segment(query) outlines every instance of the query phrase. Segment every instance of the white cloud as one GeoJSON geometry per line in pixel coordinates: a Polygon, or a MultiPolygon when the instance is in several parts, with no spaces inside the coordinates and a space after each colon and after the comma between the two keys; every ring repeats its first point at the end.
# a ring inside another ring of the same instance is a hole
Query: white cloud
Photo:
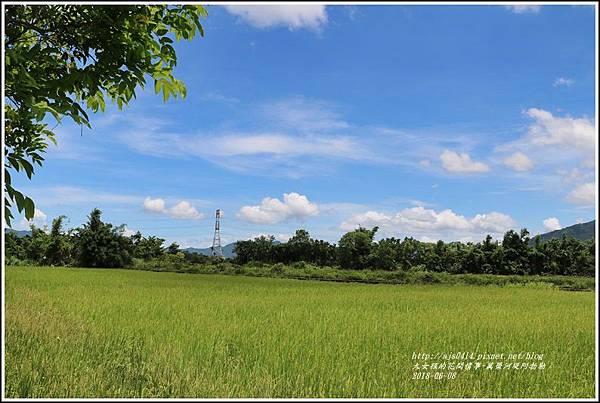
{"type": "Polygon", "coordinates": [[[533,144],[542,146],[553,145],[561,145],[569,147],[575,147],[586,152],[593,152],[595,148],[596,134],[593,122],[589,119],[585,118],[559,117],[553,116],[551,112],[536,108],[530,108],[524,113],[528,116],[534,119],[536,122],[529,126],[528,133],[533,144]]]}
{"type": "Polygon", "coordinates": [[[431,161],[427,159],[422,159],[424,160],[419,161],[419,165],[423,168],[430,168],[431,166],[431,161]]]}
{"type": "Polygon", "coordinates": [[[243,206],[239,211],[237,215],[239,219],[259,224],[275,224],[291,218],[301,219],[319,214],[319,210],[317,205],[310,202],[306,196],[293,192],[283,194],[283,202],[276,198],[267,197],[262,200],[260,205],[250,206],[243,206]]]}
{"type": "Polygon", "coordinates": [[[444,150],[440,157],[444,169],[449,172],[461,173],[465,173],[486,172],[490,170],[489,166],[484,163],[472,161],[470,156],[466,153],[459,154],[449,150],[444,150]]]}
{"type": "Polygon", "coordinates": [[[147,128],[139,127],[136,121],[128,122],[132,127],[120,134],[120,140],[133,149],[143,154],[168,158],[189,157],[199,157],[235,171],[249,172],[259,175],[300,177],[308,172],[324,174],[334,164],[340,160],[371,161],[382,160],[381,153],[366,144],[365,137],[340,117],[334,104],[322,100],[299,97],[294,97],[274,102],[261,103],[247,108],[251,112],[249,129],[241,130],[231,128],[208,132],[184,133],[164,132],[162,127],[147,128]]]}
{"type": "Polygon", "coordinates": [[[383,213],[378,212],[374,211],[368,211],[364,213],[355,214],[348,219],[341,223],[340,228],[345,231],[350,231],[355,229],[360,226],[365,227],[370,227],[387,225],[392,223],[392,217],[383,213]]]}
{"type": "Polygon", "coordinates": [[[255,233],[248,237],[248,239],[254,239],[263,236],[268,238],[268,237],[272,236],[274,237],[276,241],[283,242],[287,242],[292,236],[292,235],[285,233],[270,234],[264,233],[255,233]]]}
{"type": "Polygon", "coordinates": [[[139,204],[143,197],[134,195],[129,195],[121,193],[111,193],[99,191],[91,188],[87,188],[71,186],[49,186],[47,187],[36,187],[23,189],[29,194],[32,194],[34,199],[38,204],[46,206],[57,205],[61,206],[66,205],[80,205],[127,204],[139,204]]]}
{"type": "Polygon", "coordinates": [[[187,201],[181,201],[167,211],[171,217],[177,219],[193,219],[195,220],[204,218],[204,215],[201,213],[187,201]]]}
{"type": "Polygon", "coordinates": [[[348,17],[351,21],[355,21],[365,15],[363,11],[358,6],[352,5],[343,6],[343,7],[348,17]]]}
{"type": "Polygon", "coordinates": [[[533,13],[537,13],[540,11],[541,7],[540,5],[532,5],[520,4],[522,5],[516,4],[518,5],[506,5],[505,8],[517,14],[533,13]]]}
{"type": "Polygon", "coordinates": [[[477,214],[470,222],[477,228],[494,233],[502,233],[509,229],[516,227],[517,225],[516,221],[511,217],[507,215],[500,213],[496,212],[492,212],[487,214],[477,214]]]}
{"type": "Polygon", "coordinates": [[[364,213],[355,214],[341,224],[340,228],[345,231],[353,230],[359,226],[368,227],[379,226],[382,234],[394,236],[400,235],[405,236],[425,237],[430,240],[445,239],[455,240],[476,237],[489,233],[498,235],[518,225],[511,216],[496,212],[476,215],[471,219],[447,209],[439,212],[419,206],[402,210],[393,215],[375,211],[368,211],[364,213]]]}
{"type": "Polygon", "coordinates": [[[203,219],[205,216],[201,213],[187,201],[181,201],[167,209],[165,201],[161,198],[156,198],[146,197],[143,203],[144,210],[154,213],[165,214],[175,219],[203,219]]]}
{"type": "Polygon", "coordinates": [[[163,213],[166,211],[165,202],[163,199],[159,198],[153,199],[150,197],[146,197],[146,198],[143,203],[143,208],[147,211],[157,213],[163,213]]]}
{"type": "Polygon", "coordinates": [[[571,86],[573,83],[574,85],[574,80],[570,78],[568,78],[560,77],[555,80],[553,84],[554,87],[563,86],[571,86]]]}
{"type": "Polygon", "coordinates": [[[529,157],[523,153],[519,152],[516,152],[507,157],[503,160],[504,164],[509,167],[516,171],[528,171],[533,168],[533,164],[529,157]]]}
{"type": "Polygon", "coordinates": [[[49,143],[47,150],[47,160],[72,160],[90,162],[94,163],[102,159],[104,148],[101,144],[97,144],[94,140],[93,136],[88,135],[88,131],[84,132],[80,127],[68,124],[62,124],[53,130],[56,134],[57,144],[49,143]]]}
{"type": "MultiPolygon", "coordinates": [[[[120,141],[139,153],[166,158],[201,158],[230,170],[261,176],[294,177],[333,174],[343,161],[377,164],[406,165],[411,168],[420,167],[418,162],[439,155],[445,148],[470,149],[480,142],[478,137],[432,129],[409,131],[378,126],[356,125],[344,119],[337,104],[323,100],[298,96],[280,100],[246,105],[242,108],[235,108],[235,115],[217,130],[189,132],[168,132],[164,124],[153,122],[149,124],[142,118],[128,120],[126,126],[115,130],[120,141]]],[[[435,164],[431,161],[429,166],[432,170],[435,164]]]]}
{"type": "Polygon", "coordinates": [[[567,200],[572,203],[585,206],[593,206],[595,203],[595,184],[592,182],[577,186],[573,191],[571,191],[567,197],[567,200]]]}
{"type": "Polygon", "coordinates": [[[343,120],[336,109],[336,105],[332,103],[317,99],[301,97],[293,97],[279,101],[266,103],[259,108],[261,113],[271,121],[277,123],[286,128],[292,127],[304,132],[341,129],[349,128],[350,124],[343,120]]]}
{"type": "MultiPolygon", "coordinates": [[[[534,160],[537,168],[536,176],[523,176],[534,185],[553,192],[557,189],[564,189],[564,183],[570,183],[574,186],[581,183],[594,182],[596,137],[595,122],[593,118],[581,117],[574,117],[567,115],[557,116],[548,111],[538,108],[530,108],[523,111],[523,115],[533,120],[526,128],[526,134],[519,139],[497,146],[494,151],[503,155],[520,152],[534,160]]],[[[578,191],[573,195],[567,198],[578,204],[583,204],[578,191]]]]}
{"type": "Polygon", "coordinates": [[[394,222],[402,227],[411,227],[417,229],[437,229],[441,230],[448,229],[458,229],[462,230],[470,228],[470,223],[464,216],[455,214],[452,210],[448,209],[442,211],[438,213],[432,209],[426,209],[422,207],[415,207],[413,208],[403,210],[395,215],[394,222]]]}
{"type": "Polygon", "coordinates": [[[593,172],[584,172],[577,168],[573,168],[569,170],[560,169],[556,172],[561,175],[563,183],[574,183],[583,182],[587,178],[593,177],[593,172]]]}
{"type": "Polygon", "coordinates": [[[224,6],[226,10],[252,26],[259,28],[267,28],[281,26],[287,27],[291,30],[295,30],[304,28],[315,31],[319,31],[327,22],[328,19],[325,5],[311,4],[294,5],[290,4],[282,5],[245,5],[238,4],[224,6]]]}
{"type": "Polygon", "coordinates": [[[35,208],[34,212],[34,216],[33,219],[36,220],[36,219],[39,220],[46,221],[47,217],[47,216],[44,212],[39,209],[35,208]]]}
{"type": "MultiPolygon", "coordinates": [[[[218,139],[214,139],[214,142],[210,141],[211,149],[210,153],[214,155],[227,156],[234,156],[260,154],[289,155],[309,155],[332,156],[351,158],[354,154],[358,159],[356,148],[357,144],[351,140],[343,137],[331,138],[308,137],[302,138],[280,134],[244,134],[240,135],[226,135],[218,139]]],[[[206,147],[206,143],[197,146],[206,147]]]]}
{"type": "Polygon", "coordinates": [[[121,234],[126,237],[129,237],[135,234],[137,232],[133,230],[126,226],[124,226],[122,231],[121,234]]]}
{"type": "Polygon", "coordinates": [[[365,161],[376,161],[378,157],[356,139],[346,136],[323,133],[319,135],[303,135],[292,133],[211,133],[182,136],[181,134],[136,131],[127,133],[122,139],[132,148],[143,154],[169,158],[186,157],[198,157],[222,166],[230,170],[259,175],[286,177],[299,177],[308,174],[322,174],[328,171],[336,162],[344,160],[365,161]]]}
{"type": "Polygon", "coordinates": [[[208,92],[200,96],[200,99],[204,101],[220,103],[228,105],[234,105],[239,103],[241,101],[237,98],[233,97],[224,95],[218,92],[208,92]]]}
{"type": "Polygon", "coordinates": [[[550,217],[544,220],[543,221],[543,226],[546,231],[553,231],[561,229],[562,227],[560,223],[558,218],[554,217],[550,217]]]}
{"type": "Polygon", "coordinates": [[[47,214],[41,210],[35,207],[34,213],[34,217],[30,220],[28,220],[23,217],[20,221],[15,224],[13,228],[16,230],[29,230],[31,224],[35,225],[36,227],[41,228],[47,225],[47,214]]]}

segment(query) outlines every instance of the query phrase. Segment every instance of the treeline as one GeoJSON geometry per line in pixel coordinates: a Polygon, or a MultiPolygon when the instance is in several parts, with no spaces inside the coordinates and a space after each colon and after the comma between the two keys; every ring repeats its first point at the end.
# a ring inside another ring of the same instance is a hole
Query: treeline
{"type": "Polygon", "coordinates": [[[538,235],[531,243],[528,230],[522,229],[519,233],[512,230],[505,233],[501,242],[495,240],[489,235],[480,243],[443,242],[431,243],[421,242],[409,237],[403,239],[385,238],[375,243],[374,238],[378,228],[371,229],[360,228],[343,235],[337,245],[320,240],[311,239],[307,231],[299,229],[287,243],[275,243],[273,237],[260,236],[252,240],[237,242],[235,249],[237,263],[243,264],[253,262],[288,264],[301,261],[321,266],[337,266],[347,269],[373,269],[395,271],[425,271],[455,273],[493,274],[510,275],[574,275],[593,276],[595,268],[595,240],[581,241],[569,236],[542,242],[538,235]]]}
{"type": "Polygon", "coordinates": [[[164,239],[153,236],[143,237],[140,231],[130,236],[125,236],[125,225],[114,226],[101,220],[101,213],[100,209],[94,209],[88,217],[88,222],[81,227],[65,231],[63,227],[66,216],[59,216],[53,220],[51,228],[47,234],[44,230],[31,225],[31,235],[20,237],[11,232],[5,234],[5,253],[7,264],[26,264],[56,266],[69,266],[111,268],[132,267],[136,260],[151,261],[160,266],[178,267],[186,263],[207,263],[208,257],[182,252],[176,242],[164,247],[164,239]]]}
{"type": "MultiPolygon", "coordinates": [[[[244,265],[253,263],[270,264],[292,264],[305,262],[320,267],[337,267],[350,270],[425,271],[432,272],[515,275],[568,275],[593,276],[595,272],[595,240],[581,241],[568,236],[543,242],[539,236],[531,240],[526,229],[516,232],[512,230],[505,233],[502,241],[496,241],[489,235],[480,243],[443,242],[431,243],[421,242],[409,237],[403,239],[389,238],[374,241],[378,228],[359,228],[343,235],[337,244],[311,238],[306,230],[300,229],[285,243],[276,243],[273,236],[263,236],[235,243],[233,263],[244,265]]],[[[64,231],[63,226],[65,216],[54,218],[49,233],[33,226],[31,236],[18,237],[13,233],[6,233],[5,250],[7,264],[23,264],[109,268],[132,267],[177,269],[186,265],[214,263],[216,259],[196,253],[183,252],[175,242],[165,247],[164,239],[152,236],[144,237],[139,232],[130,236],[125,236],[125,226],[114,226],[101,220],[101,211],[94,208],[83,227],[64,231]]]]}

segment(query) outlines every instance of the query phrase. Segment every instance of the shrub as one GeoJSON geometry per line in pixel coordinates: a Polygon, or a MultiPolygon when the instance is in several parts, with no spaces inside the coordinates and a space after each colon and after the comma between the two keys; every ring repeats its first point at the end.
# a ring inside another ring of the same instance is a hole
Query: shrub
{"type": "Polygon", "coordinates": [[[8,266],[22,266],[33,265],[33,263],[26,260],[19,259],[18,257],[14,256],[7,256],[5,260],[5,265],[8,266]]]}
{"type": "Polygon", "coordinates": [[[271,266],[270,271],[273,274],[283,274],[285,270],[285,265],[282,263],[278,263],[271,266]]]}
{"type": "Polygon", "coordinates": [[[426,272],[428,271],[427,267],[423,264],[419,264],[419,265],[412,266],[406,271],[411,272],[426,272]]]}
{"type": "Polygon", "coordinates": [[[302,261],[294,262],[291,266],[292,268],[297,269],[304,269],[308,266],[306,262],[301,260],[302,261]]]}

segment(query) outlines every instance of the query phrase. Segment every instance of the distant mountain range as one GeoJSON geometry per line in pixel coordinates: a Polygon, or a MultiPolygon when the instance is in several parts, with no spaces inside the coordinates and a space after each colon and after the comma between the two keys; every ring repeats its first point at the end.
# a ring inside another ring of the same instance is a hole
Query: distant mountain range
{"type": "Polygon", "coordinates": [[[577,224],[557,230],[546,233],[541,235],[542,242],[544,242],[554,238],[562,238],[563,235],[569,235],[575,238],[580,240],[584,240],[595,239],[595,220],[584,223],[577,224]]]}
{"type": "Polygon", "coordinates": [[[5,233],[15,233],[17,237],[21,238],[19,237],[29,236],[31,235],[31,231],[29,230],[16,230],[8,228],[6,228],[5,231],[5,233]]]}
{"type": "MultiPolygon", "coordinates": [[[[190,247],[190,248],[181,249],[185,252],[193,253],[197,253],[209,256],[212,255],[212,251],[210,247],[206,248],[194,248],[190,247]]],[[[236,256],[236,255],[233,251],[235,244],[235,242],[226,245],[222,247],[224,257],[228,258],[232,258],[236,256]]]]}

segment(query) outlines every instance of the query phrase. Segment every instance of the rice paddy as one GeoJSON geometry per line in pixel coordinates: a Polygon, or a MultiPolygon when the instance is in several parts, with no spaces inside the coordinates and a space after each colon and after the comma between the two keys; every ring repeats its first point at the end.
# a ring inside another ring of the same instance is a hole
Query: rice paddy
{"type": "Polygon", "coordinates": [[[543,288],[480,286],[352,284],[234,276],[163,273],[124,270],[22,267],[8,267],[5,276],[5,395],[11,397],[391,397],[594,397],[594,293],[561,291],[543,288]],[[519,368],[495,369],[509,361],[522,363],[519,368]],[[465,370],[467,362],[480,362],[481,368],[465,370]],[[431,369],[431,363],[446,361],[446,368],[431,369]],[[531,353],[531,359],[512,357],[508,354],[531,353]],[[494,369],[485,369],[492,361],[494,369]]]}

